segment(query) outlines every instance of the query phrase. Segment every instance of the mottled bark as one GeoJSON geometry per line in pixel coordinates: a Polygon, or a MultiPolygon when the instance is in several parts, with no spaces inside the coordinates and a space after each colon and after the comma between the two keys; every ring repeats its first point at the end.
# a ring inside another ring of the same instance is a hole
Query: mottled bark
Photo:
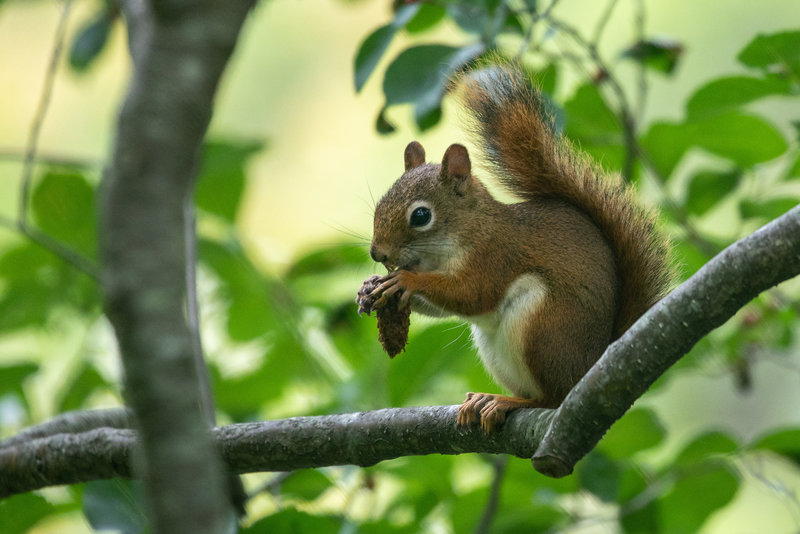
{"type": "MultiPolygon", "coordinates": [[[[529,459],[548,427],[553,410],[525,410],[510,415],[501,431],[487,438],[479,427],[460,429],[454,425],[458,406],[387,409],[360,413],[310,417],[300,417],[267,422],[234,424],[214,429],[213,435],[224,460],[232,472],[284,471],[293,469],[348,464],[366,466],[401,456],[431,454],[458,454],[470,452],[505,453],[529,459]]],[[[130,463],[136,437],[132,431],[109,428],[99,428],[87,432],[60,434],[25,442],[0,442],[0,497],[53,485],[80,482],[116,476],[131,477],[130,463]]]]}
{"type": "Polygon", "coordinates": [[[113,157],[103,182],[100,227],[106,309],[117,335],[124,368],[126,397],[134,412],[141,444],[141,470],[136,470],[143,479],[154,532],[223,532],[231,516],[222,467],[202,413],[198,371],[194,361],[191,333],[185,317],[184,296],[186,267],[184,229],[184,204],[193,193],[199,150],[212,113],[214,93],[253,0],[204,0],[189,2],[181,0],[122,0],[135,72],[118,121],[113,157]]]}

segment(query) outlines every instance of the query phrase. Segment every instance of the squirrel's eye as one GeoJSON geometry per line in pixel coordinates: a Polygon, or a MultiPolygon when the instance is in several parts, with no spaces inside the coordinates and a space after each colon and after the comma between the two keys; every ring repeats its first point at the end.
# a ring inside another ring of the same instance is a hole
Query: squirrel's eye
{"type": "Polygon", "coordinates": [[[412,211],[409,220],[409,224],[411,228],[416,228],[424,226],[430,222],[432,217],[432,214],[430,209],[426,207],[418,207],[412,211]]]}

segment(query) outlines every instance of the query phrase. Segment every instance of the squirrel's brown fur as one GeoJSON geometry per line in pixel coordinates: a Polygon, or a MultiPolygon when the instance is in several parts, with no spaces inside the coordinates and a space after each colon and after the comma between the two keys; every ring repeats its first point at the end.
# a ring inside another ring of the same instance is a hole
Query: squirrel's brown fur
{"type": "Polygon", "coordinates": [[[671,282],[672,274],[667,253],[669,248],[665,239],[655,228],[654,215],[646,210],[636,201],[633,189],[624,183],[619,175],[602,172],[598,165],[579,154],[566,138],[554,133],[554,123],[542,94],[529,84],[520,70],[508,67],[498,66],[467,75],[461,85],[463,105],[474,115],[474,128],[479,137],[487,159],[505,187],[514,194],[526,200],[536,197],[561,199],[581,209],[600,229],[614,252],[620,283],[618,311],[614,326],[614,338],[619,337],[648,309],[662,298],[671,282]]]}
{"type": "Polygon", "coordinates": [[[462,78],[462,101],[473,114],[480,144],[504,185],[524,201],[508,205],[495,200],[480,181],[473,176],[467,149],[454,143],[445,152],[441,165],[426,163],[422,145],[413,141],[405,151],[405,172],[376,205],[371,256],[392,271],[377,285],[371,298],[400,294],[401,305],[408,303],[418,312],[440,316],[455,314],[468,320],[484,366],[516,397],[470,393],[459,411],[459,424],[481,423],[488,432],[502,422],[507,411],[522,407],[556,407],[612,341],[662,296],[669,280],[668,247],[654,226],[654,216],[638,205],[631,190],[617,176],[607,175],[580,157],[564,139],[554,134],[540,94],[531,87],[519,71],[509,66],[487,68],[462,78]]]}

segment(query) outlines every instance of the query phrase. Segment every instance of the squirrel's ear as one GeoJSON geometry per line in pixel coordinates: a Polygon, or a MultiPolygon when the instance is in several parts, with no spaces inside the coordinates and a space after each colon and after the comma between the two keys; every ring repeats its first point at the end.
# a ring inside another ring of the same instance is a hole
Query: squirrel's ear
{"type": "Polygon", "coordinates": [[[424,164],[425,162],[425,151],[421,144],[416,141],[412,141],[407,146],[404,153],[405,169],[406,171],[424,164]]]}
{"type": "Polygon", "coordinates": [[[440,179],[450,179],[454,180],[459,193],[463,193],[463,189],[468,179],[471,175],[471,164],[467,150],[463,145],[457,144],[452,144],[445,152],[442,162],[440,174],[440,179]]]}

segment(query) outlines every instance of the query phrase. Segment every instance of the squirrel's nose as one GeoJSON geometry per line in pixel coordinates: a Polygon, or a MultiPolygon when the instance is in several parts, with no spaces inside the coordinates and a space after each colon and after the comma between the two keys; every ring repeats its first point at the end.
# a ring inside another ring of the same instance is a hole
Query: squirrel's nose
{"type": "Polygon", "coordinates": [[[375,262],[382,263],[386,261],[388,257],[383,251],[373,244],[370,249],[370,256],[375,262]]]}

